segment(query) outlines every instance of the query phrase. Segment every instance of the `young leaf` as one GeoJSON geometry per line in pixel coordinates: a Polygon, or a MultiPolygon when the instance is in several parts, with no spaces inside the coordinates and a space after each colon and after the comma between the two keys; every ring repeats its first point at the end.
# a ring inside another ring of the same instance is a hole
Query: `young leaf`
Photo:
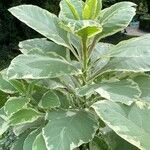
{"type": "Polygon", "coordinates": [[[82,111],[72,111],[74,110],[66,111],[60,110],[58,111],[52,111],[47,114],[47,118],[49,121],[49,122],[43,129],[43,134],[46,144],[47,149],[50,150],[50,149],[53,150],[57,149],[58,150],[72,150],[75,148],[80,146],[81,144],[89,142],[94,136],[95,133],[97,129],[97,122],[94,118],[94,116],[88,112],[82,111]]]}
{"type": "Polygon", "coordinates": [[[51,40],[60,45],[62,45],[66,47],[70,48],[70,46],[67,35],[67,32],[60,28],[59,25],[59,19],[53,14],[52,14],[46,10],[43,9],[37,6],[31,5],[21,5],[9,9],[10,12],[21,21],[23,22],[30,27],[46,37],[51,40]]]}
{"type": "Polygon", "coordinates": [[[56,43],[46,40],[48,39],[42,38],[35,38],[37,39],[32,39],[23,41],[19,43],[19,47],[21,52],[26,55],[27,53],[27,55],[32,54],[30,55],[34,54],[38,54],[42,55],[43,54],[47,55],[51,52],[57,53],[59,55],[63,57],[66,57],[66,48],[62,46],[56,44],[56,43]]]}
{"type": "Polygon", "coordinates": [[[149,105],[145,105],[145,103],[138,101],[140,102],[137,102],[131,106],[126,106],[122,104],[114,103],[110,101],[103,101],[95,103],[93,106],[92,106],[100,118],[112,129],[121,137],[130,143],[134,145],[140,149],[147,150],[149,149],[150,145],[149,141],[150,137],[150,132],[149,128],[150,124],[150,107],[149,105]]]}
{"type": "Polygon", "coordinates": [[[82,14],[84,20],[85,18],[85,20],[88,19],[86,20],[91,19],[95,19],[99,16],[101,9],[102,5],[101,2],[102,4],[101,0],[86,0],[83,11],[83,16],[82,14]]]}
{"type": "Polygon", "coordinates": [[[19,55],[12,61],[7,71],[9,79],[39,79],[50,78],[59,77],[68,74],[77,74],[78,71],[77,71],[75,67],[74,67],[66,61],[58,58],[51,58],[47,56],[33,55],[27,55],[29,56],[23,55],[19,55]]]}
{"type": "Polygon", "coordinates": [[[141,92],[140,92],[138,87],[136,83],[135,83],[131,80],[121,80],[123,81],[110,82],[106,82],[98,84],[88,85],[85,86],[80,89],[77,90],[77,94],[81,96],[89,95],[94,93],[94,91],[101,95],[101,97],[102,97],[109,100],[116,102],[120,102],[127,105],[131,105],[131,104],[139,99],[141,92]]]}
{"type": "Polygon", "coordinates": [[[29,103],[29,99],[25,97],[13,97],[9,98],[5,104],[4,108],[5,112],[8,116],[10,116],[20,110],[24,107],[29,103]]]}
{"type": "Polygon", "coordinates": [[[101,11],[101,15],[100,16],[99,21],[101,24],[103,28],[103,31],[100,35],[99,33],[100,38],[105,38],[103,37],[109,36],[118,32],[122,30],[128,26],[131,21],[133,17],[136,13],[135,14],[136,9],[134,8],[135,4],[131,2],[120,2],[113,5],[112,6],[101,11]]]}
{"type": "Polygon", "coordinates": [[[47,109],[52,108],[59,107],[60,105],[59,97],[52,91],[49,91],[45,93],[42,98],[39,104],[40,107],[47,109]]]}
{"type": "Polygon", "coordinates": [[[60,10],[61,8],[59,15],[59,17],[60,19],[65,18],[74,19],[78,20],[82,18],[82,14],[83,4],[82,0],[62,0],[60,3],[60,10]]]}
{"type": "Polygon", "coordinates": [[[41,117],[41,114],[33,109],[27,108],[29,109],[22,109],[13,114],[9,119],[10,124],[13,125],[18,125],[28,123],[30,123],[36,120],[40,117],[41,117]]]}

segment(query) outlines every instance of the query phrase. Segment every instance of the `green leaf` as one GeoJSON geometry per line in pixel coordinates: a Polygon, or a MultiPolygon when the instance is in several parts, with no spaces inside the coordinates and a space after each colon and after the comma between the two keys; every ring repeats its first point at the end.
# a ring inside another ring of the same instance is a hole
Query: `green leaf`
{"type": "Polygon", "coordinates": [[[40,107],[47,109],[58,107],[60,106],[60,104],[59,97],[52,91],[47,91],[42,97],[42,98],[39,104],[40,107]]]}
{"type": "Polygon", "coordinates": [[[3,79],[2,75],[0,73],[0,90],[6,93],[12,94],[16,93],[16,90],[15,89],[7,80],[3,79]]]}
{"type": "Polygon", "coordinates": [[[10,116],[20,110],[24,107],[26,107],[29,102],[29,99],[25,97],[13,97],[9,98],[7,102],[6,102],[4,107],[5,113],[9,116],[10,116]]]}
{"type": "Polygon", "coordinates": [[[65,18],[74,19],[78,20],[82,18],[82,12],[83,4],[82,0],[62,0],[60,3],[60,10],[61,8],[59,15],[59,17],[60,19],[65,18]]]}
{"type": "Polygon", "coordinates": [[[27,108],[29,109],[22,109],[13,114],[9,119],[10,124],[13,125],[21,125],[22,124],[34,122],[36,120],[40,117],[41,117],[41,114],[33,109],[27,108]]]}
{"type": "Polygon", "coordinates": [[[77,70],[70,64],[66,61],[58,58],[51,58],[47,56],[31,55],[25,56],[27,55],[19,55],[12,61],[7,71],[9,79],[38,79],[51,78],[58,77],[62,76],[66,74],[70,74],[72,75],[77,73],[77,70]]]}
{"type": "Polygon", "coordinates": [[[27,91],[28,83],[22,80],[9,80],[10,84],[16,89],[16,91],[20,92],[18,93],[21,94],[26,95],[27,91]]]}
{"type": "Polygon", "coordinates": [[[104,57],[109,51],[109,49],[113,46],[112,44],[104,43],[97,43],[95,49],[91,52],[90,61],[91,59],[91,64],[90,68],[91,66],[91,71],[92,75],[91,76],[95,74],[101,70],[104,66],[106,66],[110,59],[109,57],[104,57]]]}
{"type": "Polygon", "coordinates": [[[101,137],[95,136],[93,140],[90,142],[89,147],[90,145],[90,150],[111,150],[113,149],[110,149],[109,145],[107,144],[105,140],[101,137]]]}
{"type": "Polygon", "coordinates": [[[67,111],[60,110],[58,111],[54,111],[50,112],[47,114],[47,118],[49,121],[49,122],[43,129],[43,134],[46,144],[47,149],[56,150],[54,149],[61,150],[72,150],[75,148],[80,146],[81,144],[89,142],[94,136],[96,131],[98,127],[97,125],[97,121],[95,120],[93,115],[88,112],[82,111],[77,111],[73,110],[67,111]]]}
{"type": "Polygon", "coordinates": [[[141,97],[141,99],[147,102],[149,102],[150,100],[150,76],[146,75],[140,75],[136,77],[135,76],[134,81],[137,82],[139,87],[142,92],[141,97]]]}
{"type": "Polygon", "coordinates": [[[10,127],[9,126],[6,120],[4,120],[1,116],[0,119],[0,138],[2,136],[5,131],[8,131],[6,130],[10,127]]]}
{"type": "Polygon", "coordinates": [[[51,40],[60,45],[62,45],[66,47],[70,48],[70,46],[67,35],[67,32],[60,28],[59,25],[59,19],[53,14],[52,14],[46,10],[43,9],[37,6],[29,5],[21,5],[9,9],[10,12],[17,18],[21,21],[23,22],[30,27],[46,37],[51,40]]]}
{"type": "Polygon", "coordinates": [[[46,40],[48,39],[42,38],[36,38],[34,39],[26,40],[19,43],[19,47],[21,52],[24,54],[38,54],[42,55],[43,54],[47,55],[51,52],[57,53],[59,55],[63,57],[66,57],[66,48],[62,46],[56,44],[56,43],[46,40]]]}
{"type": "MultiPolygon", "coordinates": [[[[40,130],[35,130],[31,132],[27,137],[24,142],[23,146],[23,150],[33,150],[32,147],[34,141],[37,136],[40,132],[40,130]]],[[[43,150],[42,148],[41,150],[43,150]]]]}
{"type": "Polygon", "coordinates": [[[111,129],[107,126],[106,127],[100,130],[100,132],[103,134],[101,135],[106,142],[109,146],[111,149],[112,150],[140,150],[134,146],[126,141],[126,140],[123,139],[119,136],[111,129]]]}
{"type": "MultiPolygon", "coordinates": [[[[32,150],[47,150],[47,148],[42,134],[41,134],[37,135],[37,136],[34,141],[32,146],[32,150]]],[[[53,147],[52,146],[52,148],[53,148],[53,147]]]]}
{"type": "MultiPolygon", "coordinates": [[[[145,72],[150,71],[150,66],[149,68],[150,64],[150,57],[148,57],[142,56],[138,57],[134,56],[136,57],[126,57],[114,58],[114,59],[112,58],[109,62],[101,71],[104,73],[104,72],[115,71],[133,72],[145,72]]],[[[130,55],[129,53],[128,55],[130,55]]]]}
{"type": "Polygon", "coordinates": [[[0,92],[0,108],[2,108],[6,102],[7,100],[8,95],[5,93],[1,91],[0,92]]]}
{"type": "Polygon", "coordinates": [[[69,99],[68,94],[60,92],[61,91],[55,91],[55,92],[59,98],[60,104],[61,102],[60,108],[67,109],[69,108],[69,99]]]}
{"type": "Polygon", "coordinates": [[[102,26],[97,22],[93,20],[79,20],[75,21],[77,20],[66,19],[65,21],[61,23],[61,27],[68,31],[69,32],[70,32],[79,36],[83,38],[90,38],[102,32],[102,26]]]}
{"type": "Polygon", "coordinates": [[[148,150],[150,146],[150,141],[149,143],[150,135],[150,127],[149,129],[150,123],[150,119],[149,121],[150,115],[150,106],[145,104],[145,103],[139,101],[134,104],[131,106],[126,106],[122,104],[112,103],[114,102],[108,101],[102,101],[96,103],[92,106],[100,118],[112,129],[121,137],[130,143],[134,145],[140,149],[144,150],[148,150]]]}
{"type": "Polygon", "coordinates": [[[133,17],[136,13],[135,14],[136,9],[132,6],[137,6],[134,3],[130,2],[120,2],[113,5],[112,6],[101,11],[101,15],[100,16],[99,21],[101,24],[103,28],[103,32],[100,34],[98,35],[102,38],[109,36],[118,32],[122,30],[128,26],[131,21],[133,17]]]}
{"type": "Polygon", "coordinates": [[[18,136],[24,132],[30,129],[37,129],[43,127],[41,126],[45,126],[46,121],[45,120],[43,117],[41,117],[36,120],[32,122],[18,125],[16,125],[13,127],[13,131],[16,136],[18,136]]]}
{"type": "Polygon", "coordinates": [[[5,113],[3,108],[1,108],[0,111],[0,138],[3,134],[9,127],[7,120],[8,119],[5,113]]]}
{"type": "Polygon", "coordinates": [[[90,95],[94,93],[94,91],[101,95],[101,97],[105,98],[106,99],[110,100],[114,102],[120,102],[127,105],[131,105],[131,104],[139,99],[141,93],[136,83],[131,80],[124,80],[120,81],[108,82],[98,83],[100,84],[87,85],[77,90],[77,95],[83,96],[88,95],[90,95]]]}
{"type": "Polygon", "coordinates": [[[23,150],[24,141],[30,132],[31,131],[27,131],[27,132],[22,133],[15,141],[12,145],[10,149],[11,150],[23,150]]]}
{"type": "Polygon", "coordinates": [[[88,19],[86,20],[91,19],[96,19],[99,15],[101,10],[102,4],[101,0],[86,0],[83,10],[83,16],[82,14],[84,20],[85,18],[85,20],[88,19]]]}
{"type": "Polygon", "coordinates": [[[128,58],[144,56],[146,57],[150,56],[150,50],[149,52],[150,46],[150,42],[149,44],[150,38],[150,34],[148,34],[140,37],[134,38],[120,42],[119,44],[112,46],[109,50],[107,54],[105,54],[105,57],[116,57],[114,58],[119,57],[117,58],[124,57],[122,58],[127,57],[128,58]]]}

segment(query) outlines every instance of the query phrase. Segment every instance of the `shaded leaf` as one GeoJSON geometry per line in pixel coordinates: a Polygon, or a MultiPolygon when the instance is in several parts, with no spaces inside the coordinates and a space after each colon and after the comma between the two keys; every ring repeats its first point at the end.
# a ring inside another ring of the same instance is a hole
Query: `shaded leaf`
{"type": "Polygon", "coordinates": [[[46,109],[53,108],[61,106],[60,105],[59,97],[52,91],[49,91],[45,93],[42,97],[41,102],[40,100],[39,106],[46,109]]]}

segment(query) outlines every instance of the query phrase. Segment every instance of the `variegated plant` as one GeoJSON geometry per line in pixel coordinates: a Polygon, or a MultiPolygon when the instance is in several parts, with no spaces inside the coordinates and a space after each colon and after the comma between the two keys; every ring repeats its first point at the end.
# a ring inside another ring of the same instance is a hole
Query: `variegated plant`
{"type": "Polygon", "coordinates": [[[8,9],[12,14],[27,25],[47,38],[30,39],[19,43],[19,48],[22,53],[13,60],[8,68],[2,71],[0,77],[0,136],[8,130],[14,134],[16,138],[10,149],[13,150],[124,150],[137,149],[146,150],[150,150],[150,77],[146,72],[150,71],[150,34],[145,36],[121,42],[115,45],[100,42],[100,40],[117,32],[122,30],[127,27],[135,14],[136,4],[129,2],[121,2],[102,10],[102,4],[101,0],[87,0],[85,3],[80,0],[62,0],[60,3],[60,12],[58,17],[43,9],[32,5],[22,5],[8,9]]]}

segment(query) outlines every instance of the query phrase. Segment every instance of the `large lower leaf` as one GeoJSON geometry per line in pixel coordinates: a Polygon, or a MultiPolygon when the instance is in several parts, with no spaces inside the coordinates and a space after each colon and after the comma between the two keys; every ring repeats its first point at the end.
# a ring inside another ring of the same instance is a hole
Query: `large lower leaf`
{"type": "Polygon", "coordinates": [[[19,43],[20,51],[24,54],[43,54],[47,55],[51,52],[57,53],[57,54],[61,56],[66,57],[66,48],[62,46],[58,45],[53,42],[46,40],[48,39],[42,38],[35,38],[37,39],[26,40],[19,43]]]}
{"type": "Polygon", "coordinates": [[[59,25],[59,19],[53,14],[37,6],[29,5],[21,5],[9,9],[10,12],[16,17],[30,27],[46,37],[51,40],[60,45],[62,45],[66,47],[70,47],[67,36],[67,32],[60,28],[59,25]]]}
{"type": "Polygon", "coordinates": [[[89,142],[94,136],[96,131],[98,127],[97,125],[97,121],[95,120],[93,115],[88,112],[82,111],[78,111],[72,110],[68,111],[64,111],[58,110],[60,111],[54,111],[50,112],[47,114],[47,118],[49,121],[49,122],[43,129],[43,135],[46,142],[46,146],[48,150],[72,150],[75,148],[80,146],[81,144],[89,142]]]}
{"type": "Polygon", "coordinates": [[[102,97],[109,100],[116,102],[120,102],[125,104],[130,105],[135,101],[137,101],[140,96],[141,93],[136,83],[135,83],[131,80],[121,80],[123,81],[107,82],[97,84],[89,85],[83,87],[77,90],[77,94],[81,96],[90,95],[96,92],[102,96],[100,97],[102,97]]]}
{"type": "Polygon", "coordinates": [[[99,21],[102,25],[103,29],[103,32],[100,34],[98,35],[102,38],[107,37],[105,36],[109,36],[113,34],[122,30],[127,27],[135,14],[136,9],[132,6],[137,6],[133,3],[129,2],[120,2],[115,4],[110,7],[103,10],[102,11],[100,16],[99,21]]]}
{"type": "Polygon", "coordinates": [[[66,74],[76,74],[77,72],[77,70],[70,64],[64,60],[55,58],[51,58],[46,56],[34,55],[27,55],[29,56],[24,55],[20,55],[14,59],[8,69],[7,71],[9,79],[35,79],[52,78],[62,76],[66,74]]]}
{"type": "Polygon", "coordinates": [[[120,104],[114,103],[110,101],[102,101],[96,103],[92,106],[100,118],[111,128],[120,136],[127,141],[134,145],[140,149],[144,150],[148,150],[150,146],[150,141],[149,143],[150,135],[150,127],[149,129],[150,123],[150,106],[148,105],[146,105],[142,102],[137,102],[131,106],[127,106],[120,104]]]}
{"type": "Polygon", "coordinates": [[[150,102],[150,76],[146,75],[140,75],[136,77],[135,76],[134,81],[138,83],[138,87],[139,85],[141,92],[142,90],[141,99],[146,101],[149,102],[150,102]]]}

